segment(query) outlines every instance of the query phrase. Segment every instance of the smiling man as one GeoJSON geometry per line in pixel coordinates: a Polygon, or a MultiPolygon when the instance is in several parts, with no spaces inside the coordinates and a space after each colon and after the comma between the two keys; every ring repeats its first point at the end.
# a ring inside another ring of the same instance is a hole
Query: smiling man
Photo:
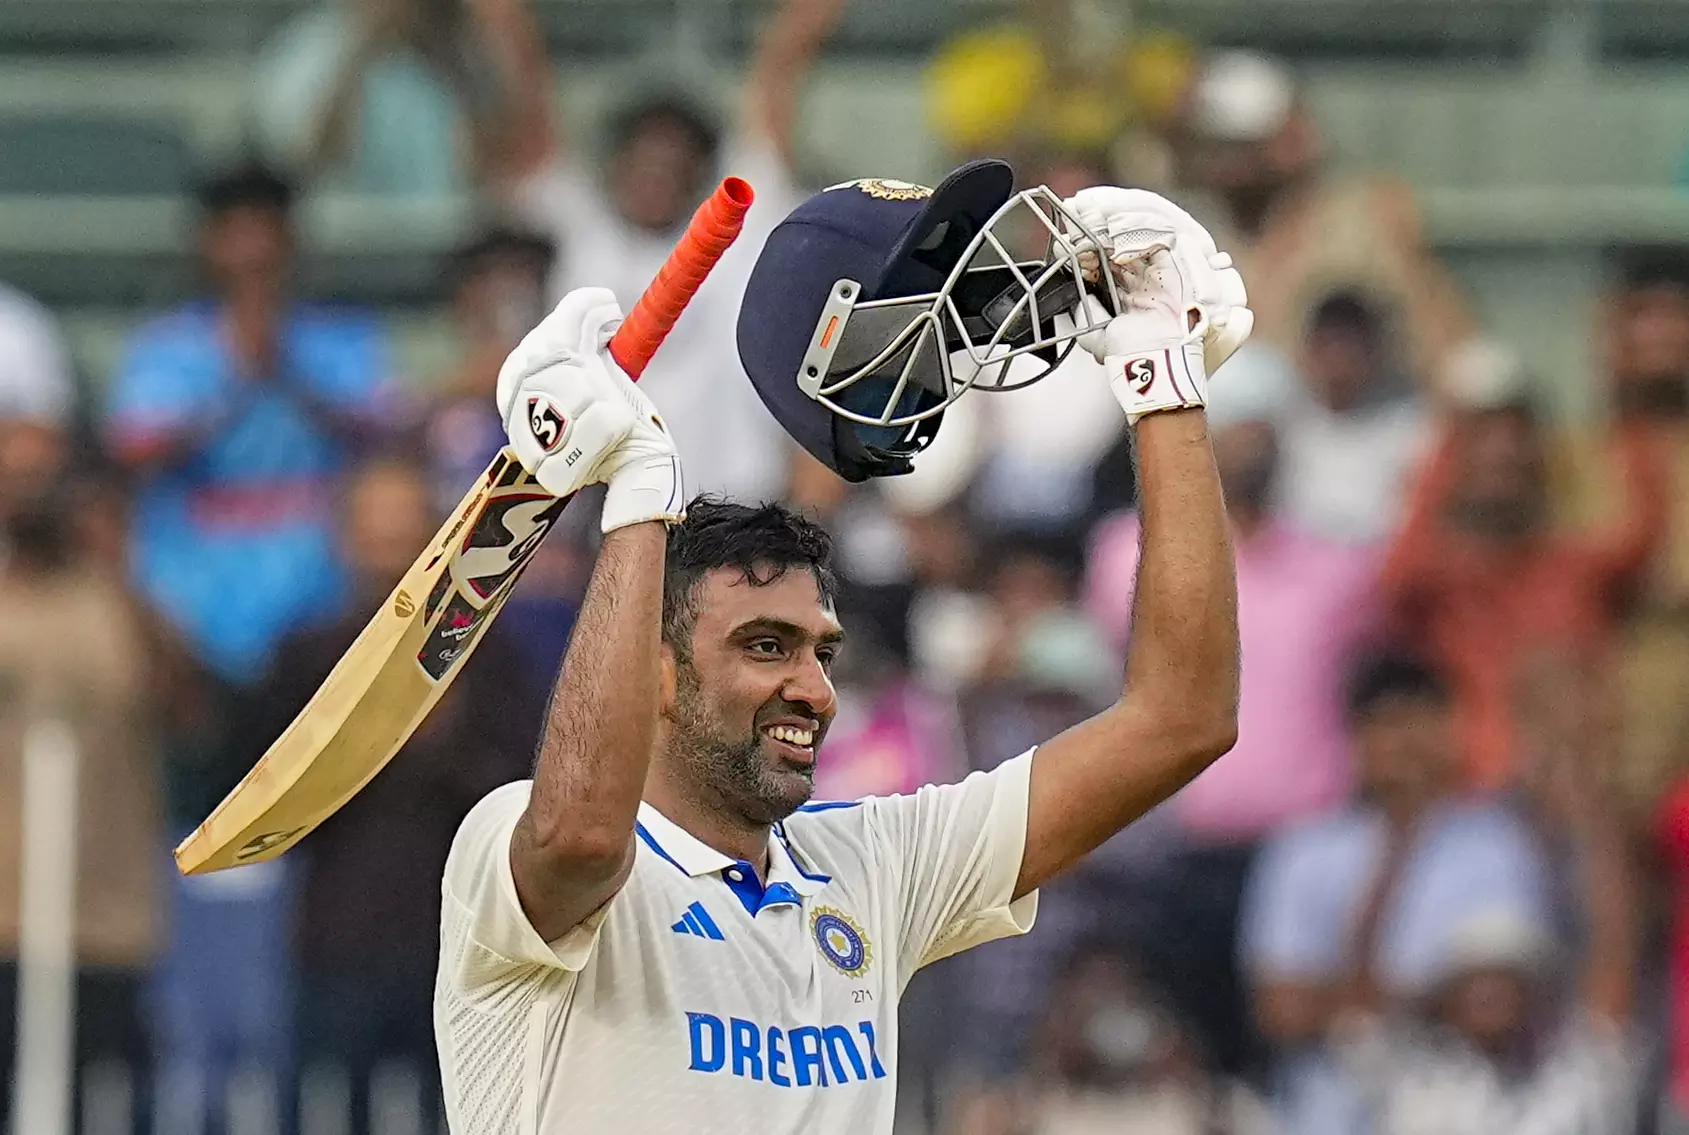
{"type": "MultiPolygon", "coordinates": [[[[1205,377],[1248,333],[1241,283],[1193,220],[1154,194],[1103,188],[1066,202],[1061,219],[1120,264],[1131,294],[1118,315],[1074,309],[1062,333],[1102,359],[1138,443],[1143,541],[1127,687],[1113,708],[992,771],[906,795],[812,804],[813,772],[837,705],[829,671],[842,643],[826,532],[790,510],[701,498],[682,508],[678,456],[659,415],[602,350],[621,314],[605,289],[574,291],[513,353],[499,380],[499,404],[514,449],[546,489],[560,495],[603,481],[605,538],[551,705],[534,779],[495,790],[465,819],[447,863],[435,1013],[448,1115],[456,1135],[701,1132],[890,1133],[895,1099],[898,999],[915,970],[937,959],[1032,926],[1037,887],[1177,789],[1232,745],[1238,676],[1235,588],[1225,517],[1203,412],[1205,377]]],[[[828,297],[846,283],[989,320],[996,287],[933,300],[920,274],[965,265],[1013,197],[1008,167],[986,161],[962,168],[935,191],[882,179],[835,187],[804,204],[769,238],[741,310],[740,353],[775,417],[836,471],[858,478],[905,463],[931,431],[815,429],[832,411],[798,389],[810,342],[837,343],[840,359],[931,358],[928,317],[837,316],[828,297]]],[[[865,371],[868,391],[905,385],[865,371]]]]}

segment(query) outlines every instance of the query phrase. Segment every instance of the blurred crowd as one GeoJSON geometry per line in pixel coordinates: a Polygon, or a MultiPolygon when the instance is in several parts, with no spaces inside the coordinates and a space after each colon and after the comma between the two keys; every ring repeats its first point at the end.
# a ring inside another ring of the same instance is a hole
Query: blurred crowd
{"type": "MultiPolygon", "coordinates": [[[[1129,647],[1137,540],[1129,437],[1094,363],[1074,357],[1031,392],[963,399],[913,476],[852,487],[794,451],[741,375],[731,328],[759,238],[820,180],[793,147],[801,90],[845,0],[783,0],[766,20],[731,114],[683,89],[651,89],[612,110],[594,143],[564,136],[548,51],[523,0],[349,0],[287,25],[257,61],[254,158],[197,186],[200,298],[139,319],[112,374],[80,374],[52,313],[0,287],[0,966],[0,1115],[6,1115],[17,988],[23,764],[45,721],[69,724],[82,757],[76,864],[78,1068],[132,1105],[140,1131],[307,1130],[338,1107],[356,1135],[432,1130],[435,1083],[431,1009],[441,866],[458,819],[491,787],[524,776],[594,550],[590,507],[567,513],[467,670],[390,768],[285,859],[212,876],[177,878],[168,855],[290,722],[502,440],[491,392],[502,357],[565,289],[605,284],[630,306],[717,175],[740,174],[759,190],[748,228],[643,378],[676,433],[693,489],[801,504],[837,534],[851,646],[838,664],[841,710],[817,774],[823,798],[902,791],[996,765],[1113,699],[1129,647]],[[447,266],[455,362],[440,374],[402,375],[379,317],[301,294],[294,200],[321,185],[401,196],[468,192],[481,219],[447,266]]],[[[1060,193],[1112,181],[1168,190],[1239,259],[1259,321],[1255,339],[1214,379],[1210,420],[1236,542],[1244,671],[1236,750],[1045,893],[1037,932],[935,965],[909,989],[901,1049],[908,1130],[939,1135],[1622,1135],[1689,1130],[1689,731],[1689,250],[1626,251],[1597,310],[1552,312],[1601,344],[1592,418],[1567,423],[1424,242],[1408,187],[1330,159],[1292,71],[1278,60],[1143,33],[1104,60],[1054,46],[1094,41],[1058,25],[971,32],[933,61],[934,119],[953,160],[989,151],[1060,193]]]]}

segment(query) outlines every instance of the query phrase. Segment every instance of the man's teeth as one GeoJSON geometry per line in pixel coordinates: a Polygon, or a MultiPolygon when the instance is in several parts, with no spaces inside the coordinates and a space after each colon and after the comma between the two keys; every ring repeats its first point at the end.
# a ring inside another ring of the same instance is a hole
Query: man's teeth
{"type": "Polygon", "coordinates": [[[813,731],[790,726],[778,725],[769,728],[768,733],[774,739],[800,747],[811,747],[814,739],[813,731]]]}

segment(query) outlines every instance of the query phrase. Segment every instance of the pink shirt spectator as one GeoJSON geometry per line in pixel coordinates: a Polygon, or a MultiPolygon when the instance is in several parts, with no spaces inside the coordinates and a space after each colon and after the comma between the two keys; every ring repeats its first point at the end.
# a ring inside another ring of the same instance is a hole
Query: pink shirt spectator
{"type": "MultiPolygon", "coordinates": [[[[1342,704],[1346,667],[1372,623],[1377,554],[1298,532],[1281,523],[1271,522],[1251,536],[1235,535],[1242,670],[1238,744],[1178,795],[1171,805],[1180,824],[1196,838],[1213,843],[1248,840],[1342,801],[1351,781],[1342,704]]],[[[1095,533],[1087,571],[1085,605],[1118,645],[1126,646],[1138,557],[1139,523],[1130,513],[1104,522],[1095,533]]]]}
{"type": "Polygon", "coordinates": [[[817,764],[816,800],[855,800],[864,796],[911,793],[923,785],[959,780],[969,771],[960,752],[960,739],[954,704],[904,678],[876,689],[854,691],[842,689],[840,712],[826,738],[826,759],[817,764]]]}

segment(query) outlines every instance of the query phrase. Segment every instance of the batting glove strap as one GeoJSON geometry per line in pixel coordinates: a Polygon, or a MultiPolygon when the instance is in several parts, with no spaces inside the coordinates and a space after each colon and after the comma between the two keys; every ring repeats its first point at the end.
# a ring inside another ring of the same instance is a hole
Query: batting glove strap
{"type": "Polygon", "coordinates": [[[1202,340],[1171,340],[1157,347],[1140,346],[1131,353],[1106,357],[1104,364],[1112,390],[1126,413],[1128,422],[1134,425],[1145,415],[1162,411],[1205,407],[1207,394],[1207,376],[1204,368],[1202,340]]]}
{"type": "Polygon", "coordinates": [[[609,478],[601,515],[601,530],[607,533],[619,528],[641,523],[658,522],[672,525],[686,519],[684,480],[678,455],[671,452],[667,454],[650,454],[631,459],[609,478]]]}
{"type": "Polygon", "coordinates": [[[634,412],[635,422],[626,439],[606,457],[594,475],[608,485],[601,514],[601,530],[606,533],[622,527],[647,522],[678,523],[685,518],[686,495],[681,463],[672,438],[660,414],[645,393],[627,382],[620,392],[634,412]]]}

